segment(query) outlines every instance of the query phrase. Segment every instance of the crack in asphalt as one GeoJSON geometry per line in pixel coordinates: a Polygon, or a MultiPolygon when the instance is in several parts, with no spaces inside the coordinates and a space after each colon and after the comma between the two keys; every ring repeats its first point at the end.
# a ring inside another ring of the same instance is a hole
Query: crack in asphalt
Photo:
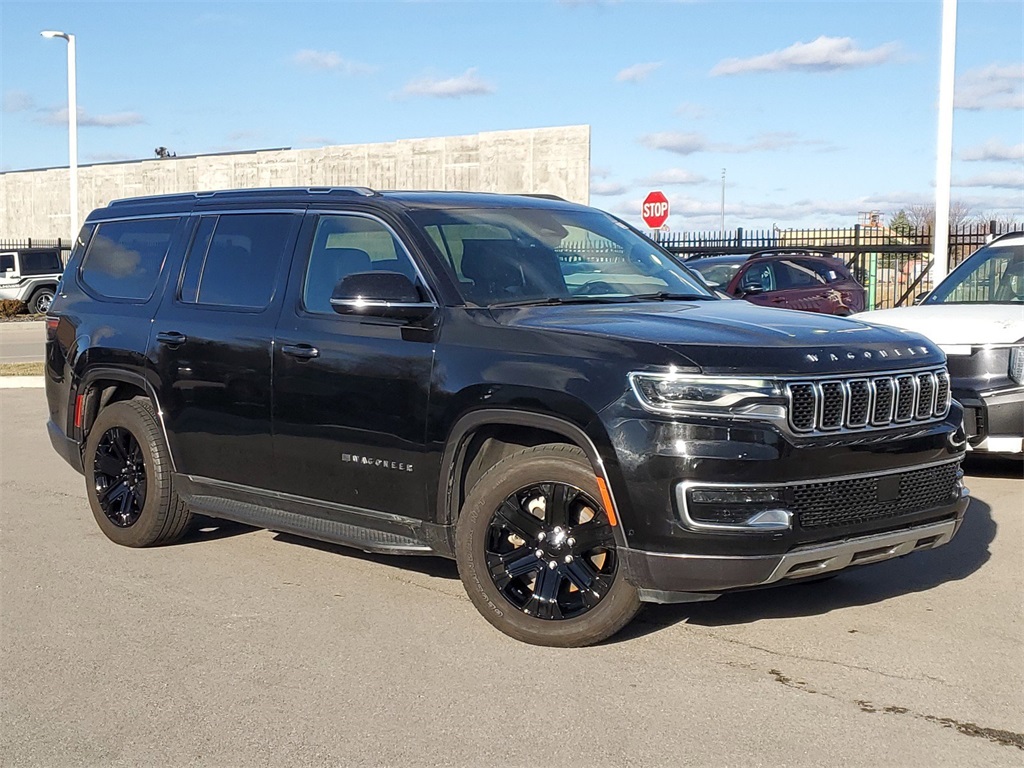
{"type": "Polygon", "coordinates": [[[755,644],[709,632],[709,636],[721,641],[760,651],[773,656],[785,658],[826,664],[843,668],[867,672],[883,677],[905,681],[926,681],[938,683],[947,686],[951,685],[943,679],[929,675],[907,676],[890,673],[864,666],[828,659],[785,652],[760,646],[755,644]]]}
{"type": "MultiPolygon", "coordinates": [[[[1000,729],[988,728],[972,723],[959,721],[953,718],[943,717],[917,712],[905,707],[892,705],[880,707],[869,701],[857,699],[853,701],[863,713],[874,714],[904,715],[952,729],[964,735],[985,739],[993,743],[1018,749],[1024,751],[1024,734],[1000,729]]],[[[809,694],[822,695],[835,701],[844,702],[840,697],[812,688],[806,681],[789,677],[779,670],[773,668],[768,671],[777,682],[787,687],[809,694]]]]}

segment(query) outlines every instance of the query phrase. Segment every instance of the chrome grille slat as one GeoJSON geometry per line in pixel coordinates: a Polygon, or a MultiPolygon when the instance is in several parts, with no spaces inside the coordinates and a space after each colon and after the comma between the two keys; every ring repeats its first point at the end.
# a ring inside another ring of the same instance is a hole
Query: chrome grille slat
{"type": "Polygon", "coordinates": [[[928,422],[945,417],[950,407],[951,393],[948,372],[944,369],[902,371],[892,375],[836,377],[813,380],[788,382],[785,387],[789,408],[789,424],[794,431],[801,434],[824,434],[842,431],[876,430],[916,422],[928,422]]]}

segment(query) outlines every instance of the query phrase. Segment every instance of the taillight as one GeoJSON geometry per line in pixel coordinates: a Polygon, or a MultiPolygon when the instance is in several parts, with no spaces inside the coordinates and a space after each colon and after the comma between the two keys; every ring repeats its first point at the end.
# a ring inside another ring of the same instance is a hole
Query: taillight
{"type": "Polygon", "coordinates": [[[45,320],[45,332],[46,340],[49,341],[56,339],[56,333],[59,323],[59,318],[55,317],[47,317],[45,320]]]}

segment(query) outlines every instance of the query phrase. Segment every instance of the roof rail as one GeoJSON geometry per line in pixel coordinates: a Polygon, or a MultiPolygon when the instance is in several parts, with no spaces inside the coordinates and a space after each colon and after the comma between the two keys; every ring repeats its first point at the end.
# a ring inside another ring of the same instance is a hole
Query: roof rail
{"type": "Polygon", "coordinates": [[[533,198],[543,199],[566,202],[565,198],[560,196],[548,193],[518,193],[522,196],[533,198]]]}
{"type": "Polygon", "coordinates": [[[171,202],[176,201],[185,202],[190,200],[207,199],[223,196],[228,197],[285,197],[301,193],[329,195],[354,195],[366,197],[378,196],[379,192],[367,187],[356,186],[346,187],[286,187],[234,189],[146,196],[116,199],[109,202],[107,207],[135,204],[140,202],[161,201],[171,202]]]}

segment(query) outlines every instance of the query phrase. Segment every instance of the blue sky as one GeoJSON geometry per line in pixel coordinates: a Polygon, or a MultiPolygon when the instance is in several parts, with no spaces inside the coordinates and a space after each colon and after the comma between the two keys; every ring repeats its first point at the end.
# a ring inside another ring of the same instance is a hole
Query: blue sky
{"type": "MultiPolygon", "coordinates": [[[[40,38],[40,29],[61,29],[77,36],[80,164],[152,157],[155,146],[167,146],[180,155],[273,147],[306,147],[584,123],[592,126],[592,203],[638,222],[640,201],[649,190],[660,187],[671,200],[673,230],[718,228],[722,169],[726,168],[726,227],[853,225],[859,211],[895,209],[933,201],[941,2],[602,2],[542,0],[531,2],[19,2],[0,0],[0,170],[67,166],[65,42],[40,38]]],[[[1024,218],[1024,2],[959,0],[953,194],[974,215],[1024,218]]]]}

